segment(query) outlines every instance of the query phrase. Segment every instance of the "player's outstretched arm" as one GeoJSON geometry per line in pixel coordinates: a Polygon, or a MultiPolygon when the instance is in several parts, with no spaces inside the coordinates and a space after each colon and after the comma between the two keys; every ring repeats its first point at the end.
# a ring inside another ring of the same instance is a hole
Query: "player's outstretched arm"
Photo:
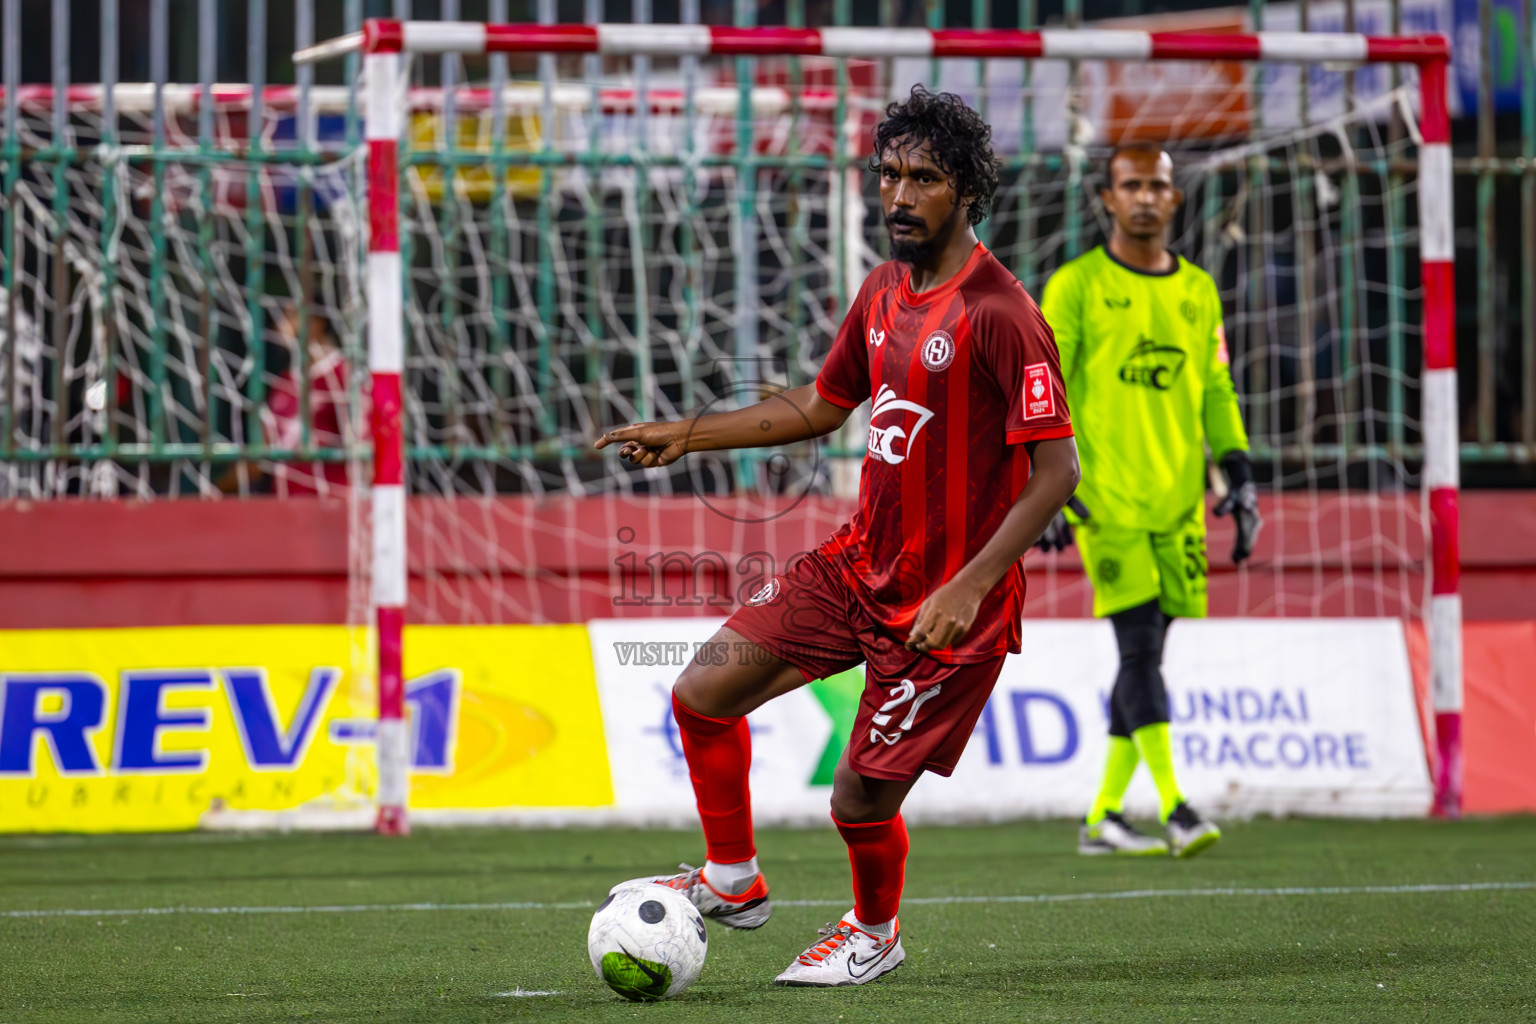
{"type": "Polygon", "coordinates": [[[1007,570],[1027,552],[1071,497],[1081,478],[1075,441],[1070,437],[1033,442],[1028,445],[1033,471],[1022,492],[987,544],[950,580],[931,594],[919,609],[906,644],[911,649],[926,652],[945,648],[962,638],[972,625],[981,601],[1007,570]]]}
{"type": "Polygon", "coordinates": [[[680,421],[636,424],[608,431],[593,443],[598,450],[619,443],[619,457],[646,468],[667,465],[689,452],[698,451],[777,446],[826,435],[841,426],[852,411],[825,401],[812,385],[804,385],[773,396],[744,409],[710,414],[680,421]]]}

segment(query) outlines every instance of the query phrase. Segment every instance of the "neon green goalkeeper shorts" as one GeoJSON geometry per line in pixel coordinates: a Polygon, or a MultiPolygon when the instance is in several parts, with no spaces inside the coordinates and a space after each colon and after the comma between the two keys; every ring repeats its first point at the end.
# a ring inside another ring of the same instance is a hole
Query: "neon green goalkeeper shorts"
{"type": "Polygon", "coordinates": [[[1198,506],[1173,532],[1159,533],[1119,527],[1092,519],[1075,527],[1075,540],[1094,591],[1094,616],[1103,618],[1157,599],[1165,615],[1187,618],[1204,618],[1207,614],[1207,579],[1206,534],[1203,506],[1198,506]]]}

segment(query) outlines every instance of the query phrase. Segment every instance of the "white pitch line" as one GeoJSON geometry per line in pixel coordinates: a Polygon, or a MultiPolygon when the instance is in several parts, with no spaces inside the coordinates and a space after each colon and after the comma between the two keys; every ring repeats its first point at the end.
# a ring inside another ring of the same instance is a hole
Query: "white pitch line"
{"type": "Polygon", "coordinates": [[[440,903],[364,904],[298,906],[275,905],[271,906],[195,907],[182,906],[110,909],[52,909],[0,911],[0,917],[11,918],[156,916],[177,915],[210,915],[315,914],[432,911],[486,911],[590,909],[596,906],[590,901],[563,903],[521,902],[477,903],[440,903]]]}
{"type": "MultiPolygon", "coordinates": [[[[1536,890],[1536,882],[1492,882],[1480,883],[1413,884],[1381,886],[1252,888],[1248,887],[1226,887],[1174,890],[1134,890],[1100,893],[1081,893],[989,896],[957,896],[902,899],[903,904],[929,905],[993,903],[1018,904],[1184,897],[1267,897],[1398,894],[1536,890]]],[[[779,905],[824,906],[838,901],[781,901],[779,905]]]]}
{"type": "MultiPolygon", "coordinates": [[[[1146,889],[1105,892],[924,897],[903,898],[904,905],[1029,904],[1170,898],[1233,897],[1284,897],[1417,894],[1536,890],[1536,881],[1313,887],[1219,887],[1192,889],[1146,889]]],[[[0,918],[126,917],[130,916],[306,914],[547,910],[593,909],[593,901],[569,902],[415,903],[294,906],[171,907],[13,910],[0,911],[0,918]]],[[[847,899],[835,900],[782,900],[775,903],[785,907],[840,907],[848,903],[847,899]]]]}

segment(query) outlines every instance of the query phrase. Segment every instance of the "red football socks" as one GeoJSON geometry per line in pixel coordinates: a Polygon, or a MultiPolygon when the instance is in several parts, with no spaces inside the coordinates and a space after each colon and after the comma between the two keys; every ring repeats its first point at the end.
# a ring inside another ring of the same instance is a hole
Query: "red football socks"
{"type": "Polygon", "coordinates": [[[848,848],[852,869],[856,916],[860,922],[877,926],[896,919],[904,882],[904,867],[909,847],[909,838],[903,818],[899,814],[888,821],[863,824],[849,824],[833,819],[848,848]]]}
{"type": "Polygon", "coordinates": [[[706,840],[708,860],[722,864],[740,863],[755,856],[748,775],[751,762],[750,734],[745,717],[718,719],[701,715],[683,705],[674,694],[672,704],[706,840]]]}

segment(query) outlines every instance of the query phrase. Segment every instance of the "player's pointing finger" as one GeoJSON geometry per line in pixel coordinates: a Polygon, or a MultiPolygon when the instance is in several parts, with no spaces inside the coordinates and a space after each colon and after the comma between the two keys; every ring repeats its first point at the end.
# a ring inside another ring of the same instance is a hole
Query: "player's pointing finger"
{"type": "Polygon", "coordinates": [[[638,440],[641,436],[644,427],[649,425],[645,423],[638,423],[614,428],[601,435],[594,443],[594,448],[601,449],[611,444],[629,440],[638,440]]]}

